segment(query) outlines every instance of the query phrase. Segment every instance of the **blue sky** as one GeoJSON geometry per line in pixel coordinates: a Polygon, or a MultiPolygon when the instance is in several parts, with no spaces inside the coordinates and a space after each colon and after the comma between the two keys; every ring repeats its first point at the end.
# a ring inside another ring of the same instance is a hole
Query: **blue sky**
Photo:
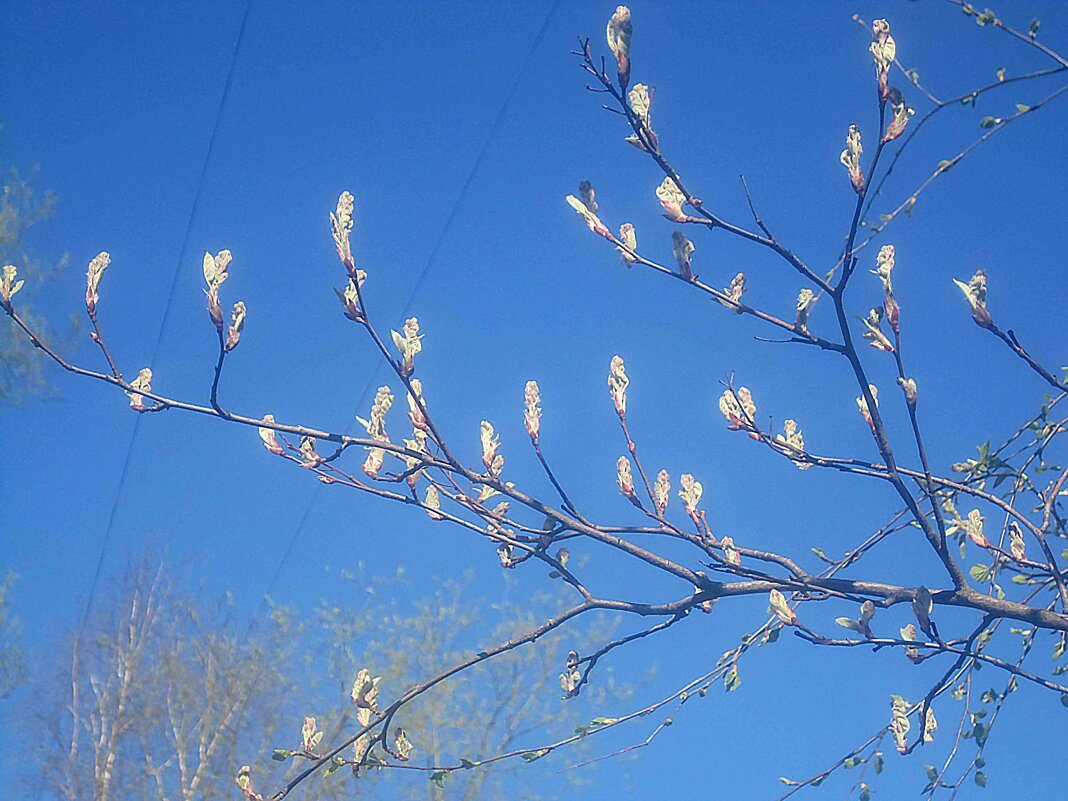
{"type": "MultiPolygon", "coordinates": [[[[805,554],[812,545],[838,553],[877,527],[897,506],[888,487],[813,471],[803,473],[726,429],[714,406],[726,373],[753,389],[762,412],[798,419],[813,450],[876,458],[843,364],[806,350],[754,342],[764,331],[662,277],[626,270],[562,200],[583,178],[595,182],[605,221],[635,223],[642,250],[669,261],[671,225],[659,217],[656,166],[625,143],[622,120],[599,109],[570,51],[581,34],[601,48],[608,3],[320,3],[301,6],[253,1],[192,222],[191,213],[245,7],[242,3],[138,4],[0,3],[6,36],[0,64],[3,163],[41,168],[36,183],[56,191],[60,207],[30,243],[41,256],[71,255],[72,269],[30,299],[58,319],[81,308],[85,263],[103,249],[113,257],[102,287],[101,323],[122,368],[131,375],[153,358],[156,389],[184,399],[206,400],[216,349],[201,290],[201,254],[229,247],[235,255],[224,294],[249,304],[247,331],[224,376],[223,402],[246,413],[344,430],[387,376],[368,344],[339,312],[332,288],[342,281],[326,218],[342,189],[357,197],[353,248],[383,330],[416,313],[426,334],[419,375],[448,435],[475,459],[481,418],[500,430],[511,472],[548,497],[522,433],[522,384],[536,377],[544,397],[543,443],[560,476],[590,512],[619,521],[631,513],[614,488],[614,463],[623,448],[604,384],[612,354],[627,359],[632,423],[648,462],[700,478],[713,526],[743,542],[805,554]]],[[[837,254],[855,200],[837,157],[850,122],[872,131],[875,121],[868,37],[850,15],[889,17],[901,56],[939,96],[952,96],[993,79],[998,66],[1014,74],[1049,65],[1038,54],[936,2],[752,3],[635,3],[634,79],[657,86],[652,118],[666,153],[706,202],[730,220],[748,219],[737,175],[744,173],[765,221],[806,260],[828,267],[837,254]]],[[[1035,413],[1044,385],[973,325],[951,278],[988,270],[992,310],[1054,368],[1065,362],[1063,229],[1068,207],[1068,110],[1063,99],[1000,133],[922,196],[912,218],[895,222],[884,240],[898,246],[895,279],[932,462],[941,471],[1035,413]]],[[[253,431],[169,412],[141,419],[105,555],[105,575],[150,538],[195,567],[208,592],[234,591],[242,607],[255,611],[289,544],[294,543],[272,594],[288,603],[311,585],[330,595],[339,570],[360,560],[385,575],[403,563],[416,585],[471,566],[490,599],[503,585],[492,547],[404,510],[326,487],[263,453],[253,431]]],[[[917,698],[942,668],[915,670],[899,656],[825,653],[786,638],[744,664],[742,691],[696,703],[628,770],[632,784],[618,786],[611,768],[598,771],[600,786],[623,797],[768,798],[779,788],[776,776],[810,774],[884,723],[891,691],[917,698]]],[[[57,398],[1,410],[4,566],[20,574],[14,600],[31,648],[46,647],[81,614],[111,514],[135,417],[119,393],[53,372],[57,398]]],[[[990,793],[1044,796],[1063,786],[1068,715],[1052,698],[1025,687],[1007,709],[988,750],[990,793]]],[[[762,600],[729,605],[619,656],[619,672],[661,665],[652,695],[699,673],[764,614],[762,600]]],[[[1012,87],[937,116],[887,186],[895,205],[937,165],[976,138],[982,116],[1004,114],[1057,88],[1053,82],[1012,87]]],[[[754,300],[789,317],[799,284],[786,266],[736,240],[696,232],[695,270],[723,286],[744,269],[754,300]]],[[[673,587],[591,549],[600,592],[652,599],[673,587]]],[[[1019,27],[1039,16],[1046,42],[1068,51],[1068,9],[1056,2],[1019,2],[1002,12],[1019,27]]],[[[917,541],[889,542],[872,574],[939,581],[917,541]]],[[[924,756],[905,762],[890,754],[881,798],[920,790],[924,756]]],[[[856,313],[878,300],[874,279],[857,276],[856,313]]],[[[878,384],[892,384],[892,360],[864,353],[878,384]]],[[[904,408],[885,404],[892,430],[904,435],[904,408]]],[[[78,359],[98,364],[86,342],[78,359]]],[[[519,579],[538,587],[540,570],[519,579]]]]}

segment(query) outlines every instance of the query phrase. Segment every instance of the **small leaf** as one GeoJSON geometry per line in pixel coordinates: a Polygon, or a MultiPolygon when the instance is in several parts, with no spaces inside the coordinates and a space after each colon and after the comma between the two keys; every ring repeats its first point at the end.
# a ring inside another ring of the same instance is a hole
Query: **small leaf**
{"type": "Polygon", "coordinates": [[[847,769],[852,769],[860,765],[862,761],[856,757],[847,757],[843,762],[843,766],[847,769]]]}
{"type": "Polygon", "coordinates": [[[444,788],[446,780],[450,772],[443,770],[438,770],[431,773],[428,779],[440,788],[444,788]]]}
{"type": "Polygon", "coordinates": [[[297,751],[286,749],[275,749],[272,755],[272,759],[276,761],[284,761],[296,755],[297,751]]]}
{"type": "Polygon", "coordinates": [[[987,775],[982,771],[976,771],[974,778],[976,785],[984,789],[987,785],[987,775]]]}
{"type": "Polygon", "coordinates": [[[1018,103],[1014,105],[1020,114],[1030,111],[1032,107],[1028,105],[1018,103]]]}

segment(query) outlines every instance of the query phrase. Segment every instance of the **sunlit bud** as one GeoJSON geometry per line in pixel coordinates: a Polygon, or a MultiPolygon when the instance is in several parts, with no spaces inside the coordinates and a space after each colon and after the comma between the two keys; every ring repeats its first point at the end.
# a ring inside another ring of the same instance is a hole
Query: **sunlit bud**
{"type": "Polygon", "coordinates": [[[243,765],[240,769],[235,779],[235,783],[248,801],[262,801],[262,797],[255,792],[251,778],[251,770],[249,765],[243,765]]]}
{"type": "Polygon", "coordinates": [[[98,287],[103,274],[110,262],[110,255],[106,252],[101,252],[91,260],[88,266],[87,275],[86,308],[90,317],[94,317],[98,300],[98,287]]]}
{"type": "MultiPolygon", "coordinates": [[[[916,642],[918,638],[915,624],[909,623],[908,625],[900,629],[900,634],[902,639],[910,642],[916,642]]],[[[917,664],[920,660],[920,652],[918,648],[914,646],[905,646],[904,651],[907,658],[917,664]]]]}
{"type": "Polygon", "coordinates": [[[567,195],[566,200],[579,215],[583,218],[590,230],[599,235],[611,240],[613,238],[609,230],[593,212],[578,198],[573,195],[567,195]]]}
{"type": "Polygon", "coordinates": [[[300,442],[299,451],[303,467],[315,467],[322,463],[322,458],[315,452],[316,439],[310,436],[303,436],[300,442]]]}
{"type": "Polygon", "coordinates": [[[670,476],[666,470],[661,470],[658,474],[654,486],[655,507],[658,515],[663,515],[666,511],[669,501],[669,496],[671,487],[670,482],[670,476]]]}
{"type": "Polygon", "coordinates": [[[582,181],[579,186],[580,197],[583,203],[591,213],[595,214],[599,211],[597,206],[595,189],[590,181],[582,181]]]}
{"type": "Polygon", "coordinates": [[[1022,561],[1026,560],[1026,555],[1025,544],[1020,527],[1015,521],[1011,521],[1009,525],[1010,545],[1010,551],[1014,559],[1018,561],[1022,561]]]}
{"type": "Polygon", "coordinates": [[[632,33],[631,13],[628,7],[621,5],[615,9],[607,24],[606,37],[608,46],[616,60],[617,68],[617,75],[620,88],[625,91],[629,83],[631,66],[629,55],[632,33]]]}
{"type": "Polygon", "coordinates": [[[361,668],[354,681],[350,695],[352,702],[359,708],[377,711],[377,701],[381,677],[373,677],[368,669],[361,668]]]}
{"type": "Polygon", "coordinates": [[[239,301],[232,307],[231,322],[227,334],[224,349],[228,352],[234,349],[239,343],[241,331],[243,330],[246,314],[246,307],[243,301],[239,301]]]}
{"type": "Polygon", "coordinates": [[[490,476],[495,477],[500,476],[504,463],[504,456],[498,453],[500,445],[500,437],[494,433],[494,427],[487,421],[482,421],[480,427],[480,435],[482,450],[482,461],[490,476]]]}
{"type": "Polygon", "coordinates": [[[362,270],[356,270],[356,280],[350,278],[344,290],[334,290],[339,299],[346,317],[355,322],[361,323],[365,322],[366,318],[360,304],[358,285],[361,289],[366,279],[366,272],[362,270]]]}
{"type": "Polygon", "coordinates": [[[412,317],[407,319],[403,327],[403,334],[396,331],[391,330],[392,339],[401,355],[400,369],[405,377],[411,376],[414,371],[414,358],[421,350],[421,336],[419,332],[419,324],[417,318],[412,317]]]}
{"type": "Polygon", "coordinates": [[[524,411],[524,420],[527,432],[533,444],[537,447],[539,440],[541,409],[540,404],[540,392],[537,382],[532,380],[526,383],[524,397],[525,404],[524,411]]]}
{"type": "Polygon", "coordinates": [[[513,558],[513,551],[512,546],[507,543],[502,543],[497,547],[497,552],[502,568],[511,569],[515,567],[515,562],[513,558]]]}
{"type": "Polygon", "coordinates": [[[640,121],[644,137],[634,134],[626,137],[626,141],[640,150],[647,152],[651,149],[654,153],[659,151],[657,136],[651,127],[650,114],[651,110],[652,90],[644,84],[636,84],[630,91],[628,95],[630,106],[640,121]]]}
{"type": "Polygon", "coordinates": [[[846,146],[840,156],[840,161],[847,169],[854,190],[859,194],[864,189],[865,181],[860,163],[860,159],[863,152],[860,129],[855,125],[850,125],[846,139],[846,146]]]}
{"type": "Polygon", "coordinates": [[[693,475],[689,474],[684,474],[680,476],[680,489],[678,494],[683,503],[685,511],[692,516],[696,513],[698,504],[703,494],[703,487],[701,483],[695,480],[693,475]]]}
{"type": "Polygon", "coordinates": [[[357,421],[364,427],[370,437],[380,441],[390,441],[385,429],[385,418],[393,402],[393,394],[388,386],[378,387],[371,410],[369,420],[356,416],[357,421]]]}
{"type": "Polygon", "coordinates": [[[428,426],[424,415],[421,408],[421,404],[425,404],[422,393],[422,385],[420,379],[414,378],[410,382],[411,391],[406,394],[409,411],[409,419],[414,428],[425,431],[428,426]]]}
{"type": "Polygon", "coordinates": [[[896,748],[898,752],[904,754],[907,750],[907,736],[911,726],[907,713],[907,702],[899,696],[894,696],[892,702],[892,710],[891,731],[893,735],[896,748]]]}
{"type": "MultiPolygon", "coordinates": [[[[259,436],[265,448],[271,453],[275,455],[283,455],[283,448],[278,444],[276,437],[276,433],[274,429],[265,427],[258,427],[259,436]]],[[[275,424],[275,419],[273,414],[268,414],[263,417],[263,423],[275,424]]]]}
{"type": "Polygon", "coordinates": [[[860,616],[857,622],[859,631],[866,637],[871,638],[872,634],[869,624],[875,613],[875,607],[873,601],[867,600],[861,605],[860,612],[860,616]]]}
{"type": "Polygon", "coordinates": [[[783,594],[777,588],[770,591],[769,602],[772,610],[778,619],[785,625],[797,625],[798,621],[795,613],[789,606],[783,594]]]}
{"type": "Polygon", "coordinates": [[[741,555],[736,548],[732,537],[726,536],[721,539],[721,543],[725,559],[730,563],[736,565],[741,565],[741,555]]]}
{"type": "Polygon", "coordinates": [[[803,436],[795,421],[787,418],[784,422],[784,433],[776,436],[776,440],[788,447],[787,455],[800,470],[807,470],[813,466],[811,462],[805,461],[803,457],[805,449],[803,436]]]}
{"type": "Polygon", "coordinates": [[[627,457],[621,456],[617,461],[617,480],[621,493],[637,506],[639,504],[635,491],[632,475],[631,463],[627,457]]]}
{"type": "Polygon", "coordinates": [[[629,379],[626,374],[624,360],[617,355],[612,358],[610,365],[610,373],[608,379],[608,385],[617,413],[621,418],[625,416],[627,404],[626,392],[629,384],[629,379]]]}
{"type": "Polygon", "coordinates": [[[954,282],[962,292],[970,305],[973,319],[978,326],[988,329],[993,328],[993,321],[986,307],[987,279],[984,271],[979,269],[966,284],[954,278],[954,282]]]}
{"type": "Polygon", "coordinates": [[[876,269],[870,272],[878,277],[883,287],[885,293],[893,293],[892,278],[892,272],[895,265],[895,245],[885,245],[881,247],[877,257],[877,265],[876,269]]]}
{"type": "MultiPolygon", "coordinates": [[[[857,407],[863,417],[870,427],[874,430],[874,424],[871,413],[866,400],[863,395],[856,398],[857,407]]],[[[876,409],[878,406],[878,389],[873,385],[869,384],[868,388],[875,403],[876,409]]]]}
{"type": "Polygon", "coordinates": [[[796,326],[799,331],[804,334],[808,334],[808,320],[815,302],[815,296],[812,290],[805,288],[800,291],[796,303],[796,326]]]}
{"type": "Polygon", "coordinates": [[[756,407],[749,389],[745,387],[739,387],[737,391],[728,388],[721,396],[719,402],[719,409],[722,415],[727,419],[729,430],[752,430],[754,426],[756,407]]]}
{"type": "Polygon", "coordinates": [[[378,479],[380,470],[383,466],[385,452],[382,448],[374,447],[369,449],[368,454],[362,466],[364,472],[369,478],[378,479]]]}
{"type": "Polygon", "coordinates": [[[882,310],[876,307],[871,309],[866,317],[861,319],[864,329],[861,336],[874,348],[883,351],[894,353],[894,346],[881,329],[882,316],[882,310]]]}
{"type": "Polygon", "coordinates": [[[219,289],[228,277],[227,269],[232,257],[229,250],[223,250],[214,256],[206,252],[203,259],[203,272],[208,289],[207,290],[209,314],[217,330],[221,332],[224,330],[223,316],[218,293],[219,289]]]}
{"type": "Polygon", "coordinates": [[[898,377],[897,382],[902,389],[905,395],[906,401],[910,406],[915,406],[917,401],[918,393],[917,385],[915,380],[911,378],[902,378],[898,377]]]}
{"type": "Polygon", "coordinates": [[[692,242],[679,231],[675,231],[672,235],[672,248],[673,254],[679,267],[681,276],[687,281],[692,281],[697,277],[693,274],[691,264],[692,258],[695,248],[692,242]]]}
{"type": "MultiPolygon", "coordinates": [[[[358,771],[369,751],[371,744],[371,736],[366,732],[358,736],[353,745],[353,757],[352,766],[353,776],[358,775],[358,771]]],[[[362,729],[370,725],[372,713],[370,709],[364,708],[357,708],[357,721],[362,729]]]]}
{"type": "Polygon", "coordinates": [[[130,399],[130,407],[137,411],[141,411],[145,410],[144,399],[142,393],[151,392],[152,370],[149,368],[144,368],[139,371],[137,376],[130,384],[132,391],[125,392],[130,399]]]}
{"type": "Polygon", "coordinates": [[[903,133],[910,118],[914,115],[915,111],[907,105],[899,90],[895,88],[890,90],[890,98],[893,115],[883,137],[884,144],[897,138],[903,133]]]}
{"type": "Polygon", "coordinates": [[[565,664],[567,669],[571,670],[577,667],[579,663],[580,656],[576,650],[570,650],[567,655],[565,664]]]}
{"type": "Polygon", "coordinates": [[[437,487],[432,484],[426,490],[425,500],[428,516],[433,520],[439,521],[445,518],[439,511],[441,507],[440,495],[437,487]]]}
{"type": "Polygon", "coordinates": [[[309,716],[305,718],[302,728],[302,747],[305,752],[313,752],[323,737],[323,731],[317,731],[316,718],[309,716]]]}
{"type": "Polygon", "coordinates": [[[394,754],[398,760],[404,762],[408,761],[413,750],[413,746],[408,739],[404,730],[398,727],[395,737],[393,748],[394,754]]]}
{"type": "Polygon", "coordinates": [[[933,742],[935,733],[937,732],[938,726],[937,720],[934,714],[932,707],[928,706],[925,718],[923,740],[925,742],[933,742]]]}
{"type": "Polygon", "coordinates": [[[487,484],[480,485],[477,485],[479,489],[478,495],[476,497],[477,504],[484,504],[486,500],[499,493],[497,490],[487,484]]]}
{"type": "Polygon", "coordinates": [[[619,233],[619,240],[623,245],[616,250],[620,253],[624,265],[629,269],[637,260],[634,254],[637,246],[635,229],[633,225],[629,223],[625,223],[621,225],[619,233]]]}
{"type": "MultiPolygon", "coordinates": [[[[422,471],[416,469],[424,462],[421,458],[413,455],[401,454],[401,458],[405,461],[407,474],[406,479],[408,485],[414,490],[422,471]]],[[[402,440],[405,447],[410,451],[421,453],[426,453],[426,441],[427,435],[424,429],[415,429],[413,433],[413,439],[406,439],[402,440]]]]}
{"type": "Polygon", "coordinates": [[[331,228],[338,256],[346,268],[351,278],[356,278],[356,272],[350,246],[350,234],[353,224],[354,199],[351,193],[345,191],[339,197],[335,212],[330,213],[331,228]]]}
{"type": "Polygon", "coordinates": [[[889,96],[888,78],[889,70],[896,57],[896,44],[890,33],[890,24],[884,19],[875,19],[872,24],[873,41],[870,47],[874,62],[877,76],[880,101],[885,101],[889,96]]]}
{"type": "Polygon", "coordinates": [[[685,196],[671,177],[665,177],[655,193],[664,210],[664,217],[674,222],[684,223],[692,219],[681,210],[685,200],[685,196]]]}
{"type": "Polygon", "coordinates": [[[990,544],[984,532],[984,519],[978,509],[973,509],[968,514],[963,526],[966,534],[977,546],[984,548],[989,548],[990,544]]]}
{"type": "Polygon", "coordinates": [[[5,265],[0,272],[0,301],[5,309],[11,310],[11,298],[20,291],[24,284],[24,280],[18,279],[17,274],[17,268],[13,265],[5,265]]]}
{"type": "MultiPolygon", "coordinates": [[[[730,301],[736,303],[740,302],[745,290],[746,277],[744,273],[739,272],[732,280],[729,287],[724,290],[724,293],[730,301]]],[[[741,310],[732,306],[727,306],[737,313],[741,313],[741,310]]]]}

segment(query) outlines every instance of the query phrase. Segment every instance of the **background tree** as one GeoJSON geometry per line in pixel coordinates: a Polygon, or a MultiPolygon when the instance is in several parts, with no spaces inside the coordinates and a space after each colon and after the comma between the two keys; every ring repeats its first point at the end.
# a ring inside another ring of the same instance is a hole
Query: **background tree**
{"type": "Polygon", "coordinates": [[[20,642],[21,626],[17,618],[12,614],[10,595],[17,578],[14,573],[9,571],[0,578],[0,700],[6,700],[10,693],[23,682],[26,674],[26,660],[20,642]]]}
{"type": "MultiPolygon", "coordinates": [[[[130,382],[117,373],[89,371],[54,356],[68,370],[123,389],[137,412],[157,412],[175,408],[258,428],[265,447],[331,486],[353,488],[407,506],[490,541],[504,569],[541,563],[577,594],[577,605],[406,690],[379,688],[372,674],[357,672],[352,692],[359,728],[324,752],[313,731],[297,757],[312,764],[273,795],[281,799],[313,772],[339,766],[404,768],[408,738],[397,735],[395,719],[416,698],[456,675],[599,610],[659,620],[563,661],[560,687],[567,696],[581,695],[591,672],[603,656],[684,622],[689,631],[714,602],[743,609],[746,595],[768,602],[773,613],[724,654],[719,663],[670,695],[633,712],[584,727],[577,740],[666,708],[680,708],[720,681],[734,691],[741,679],[740,665],[757,644],[774,642],[783,628],[827,652],[900,651],[930,680],[914,704],[900,696],[887,703],[886,724],[830,767],[803,783],[818,784],[839,768],[883,766],[883,742],[904,753],[925,747],[936,734],[935,701],[964,703],[956,738],[943,769],[933,767],[927,793],[955,792],[964,777],[986,782],[980,763],[991,727],[1003,703],[1023,681],[1054,693],[1066,692],[1055,671],[1021,666],[1036,640],[1052,641],[1055,657],[1066,627],[1064,577],[1052,542],[1064,535],[1059,499],[1066,476],[1055,457],[1065,423],[1056,416],[1063,385],[986,307],[986,274],[957,279],[975,321],[1058,394],[1003,444],[981,448],[978,459],[958,463],[957,477],[931,470],[918,413],[922,388],[906,369],[901,344],[908,334],[908,306],[900,302],[896,251],[862,252],[871,239],[860,235],[866,207],[877,195],[884,151],[904,152],[922,123],[958,102],[927,96],[933,110],[911,121],[910,106],[889,81],[899,64],[890,28],[882,19],[872,23],[876,102],[868,110],[879,114],[864,158],[862,125],[844,129],[841,160],[852,189],[851,218],[836,262],[813,268],[773,234],[754,201],[752,228],[730,222],[689,191],[664,152],[651,120],[652,95],[647,84],[631,84],[630,13],[618,8],[607,28],[613,59],[610,71],[585,42],[578,52],[594,89],[609,96],[630,126],[629,142],[650,157],[661,175],[657,197],[674,230],[671,268],[639,252],[642,229],[624,225],[617,237],[603,222],[591,185],[569,201],[592,231],[610,242],[627,266],[640,265],[779,331],[788,341],[845,367],[856,383],[858,418],[871,433],[877,459],[823,455],[806,446],[799,424],[765,425],[756,413],[760,394],[728,380],[718,404],[731,430],[739,431],[808,473],[840,473],[888,484],[902,510],[841,557],[749,547],[762,539],[756,529],[733,535],[715,529],[702,505],[703,485],[692,474],[647,471],[631,428],[630,385],[623,359],[612,359],[608,383],[626,449],[615,466],[618,487],[640,522],[593,522],[569,482],[561,482],[541,449],[540,392],[536,384],[526,385],[525,427],[546,479],[559,496],[511,480],[500,439],[488,420],[479,429],[480,452],[444,437],[414,376],[425,365],[421,330],[414,317],[387,336],[365,302],[375,278],[357,269],[348,236],[352,224],[352,196],[343,195],[331,220],[336,247],[349,278],[340,295],[345,315],[367,332],[372,344],[389,361],[405,397],[413,438],[396,441],[386,436],[386,416],[394,396],[388,387],[380,391],[364,425],[367,437],[233,412],[219,399],[224,363],[239,343],[246,312],[243,302],[224,314],[219,291],[229,276],[230,253],[207,254],[204,261],[209,309],[219,346],[209,406],[177,400],[154,390],[146,371],[130,382]],[[699,280],[694,245],[683,232],[703,228],[732,236],[788,265],[790,280],[800,281],[790,314],[774,310],[775,298],[743,297],[747,279],[740,273],[717,289],[699,280]],[[633,587],[595,593],[588,587],[606,576],[567,564],[565,548],[613,552],[650,576],[637,592],[633,587]],[[993,666],[1008,675],[1004,688],[982,692],[977,709],[970,694],[972,678],[979,666],[993,666]],[[890,395],[884,386],[882,412],[868,371],[889,370],[901,394],[890,395]],[[965,738],[975,741],[958,779],[946,773],[965,738]],[[867,292],[876,306],[846,304],[846,286],[867,292]],[[910,546],[907,558],[868,558],[894,545],[910,546]],[[938,573],[922,576],[915,568],[918,553],[935,561],[938,573]],[[1004,516],[1000,543],[985,524],[995,512],[1004,516]],[[347,467],[350,448],[365,449],[363,467],[347,467]],[[897,397],[902,414],[890,418],[886,397],[897,397]],[[1019,576],[1018,588],[995,581],[999,574],[1019,576]],[[915,453],[916,467],[897,462],[902,452],[915,453]],[[878,280],[856,272],[860,256],[878,280]],[[968,568],[960,563],[978,552],[984,560],[968,568]],[[835,636],[832,621],[853,634],[835,636]]],[[[1020,107],[1015,115],[983,119],[984,134],[952,158],[870,227],[873,236],[914,206],[924,190],[999,131],[1055,101],[1062,89],[1020,107]]],[[[1038,40],[1036,25],[1025,33],[1006,26],[992,12],[961,8],[971,20],[1042,54],[1057,66],[1022,74],[1012,84],[1053,76],[1068,65],[1038,40]]],[[[483,759],[512,756],[533,762],[572,743],[570,737],[483,759]]],[[[1001,87],[1014,76],[1004,74],[956,100],[972,101],[1001,87]]],[[[101,258],[88,271],[90,306],[105,263],[101,258]]],[[[462,761],[438,763],[435,774],[472,769],[462,761]]],[[[688,376],[696,371],[696,354],[678,348],[688,376]]],[[[238,786],[253,799],[252,773],[242,769],[238,786]]],[[[675,716],[667,716],[644,742],[650,742],[675,716]]]]}

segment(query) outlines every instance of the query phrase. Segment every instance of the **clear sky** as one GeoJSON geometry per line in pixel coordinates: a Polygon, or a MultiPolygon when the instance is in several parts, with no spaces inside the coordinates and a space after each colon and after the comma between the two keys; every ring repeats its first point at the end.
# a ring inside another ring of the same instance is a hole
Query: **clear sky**
{"type": "MultiPolygon", "coordinates": [[[[55,218],[35,231],[31,244],[42,257],[70,253],[72,266],[60,280],[27,296],[57,320],[82,308],[85,263],[103,249],[113,257],[102,287],[101,322],[122,369],[131,375],[152,361],[158,391],[204,402],[215,358],[215,335],[204,311],[200,262],[204,250],[234,252],[225,297],[249,304],[247,328],[224,378],[223,403],[250,414],[344,430],[387,376],[368,344],[340,313],[332,288],[343,283],[326,219],[342,189],[357,197],[353,248],[383,330],[416,313],[426,334],[419,375],[447,433],[475,459],[481,418],[497,425],[515,478],[548,495],[525,442],[521,412],[524,381],[537,378],[544,398],[543,443],[563,478],[591,513],[620,521],[632,512],[615,489],[614,464],[623,447],[604,384],[611,355],[624,355],[631,376],[630,409],[640,445],[655,465],[698,476],[715,529],[755,547],[839,553],[879,526],[897,506],[888,486],[794,467],[725,428],[714,404],[726,373],[753,389],[763,412],[800,420],[808,445],[818,452],[878,456],[854,405],[853,380],[833,357],[752,339],[768,332],[659,276],[623,269],[607,244],[590,234],[563,200],[583,178],[594,182],[606,221],[635,223],[644,251],[670,261],[670,224],[658,215],[656,166],[625,143],[623,121],[601,110],[570,51],[581,34],[600,47],[612,3],[278,3],[253,0],[194,213],[194,203],[245,9],[244,3],[3,3],[0,61],[0,147],[3,166],[41,166],[36,182],[60,198],[55,218]]],[[[104,574],[152,539],[195,568],[209,593],[233,590],[243,608],[255,611],[290,546],[272,595],[293,603],[311,586],[328,596],[340,569],[362,562],[386,575],[403,563],[416,585],[471,566],[489,599],[501,593],[501,571],[487,543],[351,492],[333,491],[263,452],[253,431],[171,411],[137,420],[120,393],[52,371],[57,397],[0,410],[3,566],[20,575],[14,598],[29,649],[44,649],[82,613],[115,501],[104,574]],[[139,430],[119,489],[133,426],[139,430]]],[[[657,86],[652,118],[665,151],[707,204],[729,219],[747,219],[738,174],[745,173],[759,210],[780,237],[811,263],[830,266],[837,254],[855,199],[837,159],[848,124],[876,127],[868,37],[850,15],[889,17],[901,57],[938,96],[952,96],[991,80],[1001,65],[1012,74],[1048,66],[1038,53],[971,22],[947,3],[635,3],[634,79],[657,86]]],[[[898,246],[895,278],[932,461],[941,471],[1036,412],[1044,384],[974,326],[951,279],[987,269],[992,307],[1052,367],[1065,363],[1068,100],[1063,99],[1000,133],[932,187],[883,239],[898,246]]],[[[612,767],[598,769],[595,797],[764,799],[781,789],[776,776],[809,776],[886,722],[890,692],[917,699],[944,668],[914,668],[899,654],[828,653],[788,637],[743,662],[743,688],[692,704],[618,781],[612,767]]],[[[988,748],[989,797],[1051,797],[1063,791],[1068,713],[1050,696],[1025,686],[1007,707],[988,748]]],[[[719,608],[619,656],[616,669],[637,676],[659,664],[648,698],[704,671],[764,615],[763,598],[719,608]]],[[[979,120],[1037,100],[1060,84],[1035,82],[938,115],[887,186],[893,204],[980,133],[979,120]]],[[[785,264],[728,237],[695,232],[695,271],[719,286],[744,269],[753,299],[790,317],[799,284],[785,264]]],[[[601,593],[657,598],[668,585],[590,549],[591,573],[601,564],[601,593]]],[[[1018,27],[1039,16],[1046,41],[1068,52],[1068,6],[1035,0],[997,6],[1018,27]]],[[[887,544],[874,573],[940,581],[918,541],[902,538],[887,544]]],[[[898,798],[922,788],[925,754],[904,762],[891,753],[878,798],[898,798]]],[[[880,385],[894,381],[891,360],[864,353],[880,385]]],[[[854,295],[858,315],[879,299],[864,274],[854,295]]],[[[886,403],[892,430],[904,435],[904,409],[886,403]]],[[[0,786],[18,772],[6,753],[0,763],[0,786]]],[[[86,341],[76,355],[86,365],[102,366],[86,341]]],[[[628,735],[642,739],[656,722],[647,718],[628,735]]],[[[530,571],[520,584],[541,586],[544,571],[530,571]]],[[[812,325],[830,325],[829,309],[818,309],[812,325]]]]}

